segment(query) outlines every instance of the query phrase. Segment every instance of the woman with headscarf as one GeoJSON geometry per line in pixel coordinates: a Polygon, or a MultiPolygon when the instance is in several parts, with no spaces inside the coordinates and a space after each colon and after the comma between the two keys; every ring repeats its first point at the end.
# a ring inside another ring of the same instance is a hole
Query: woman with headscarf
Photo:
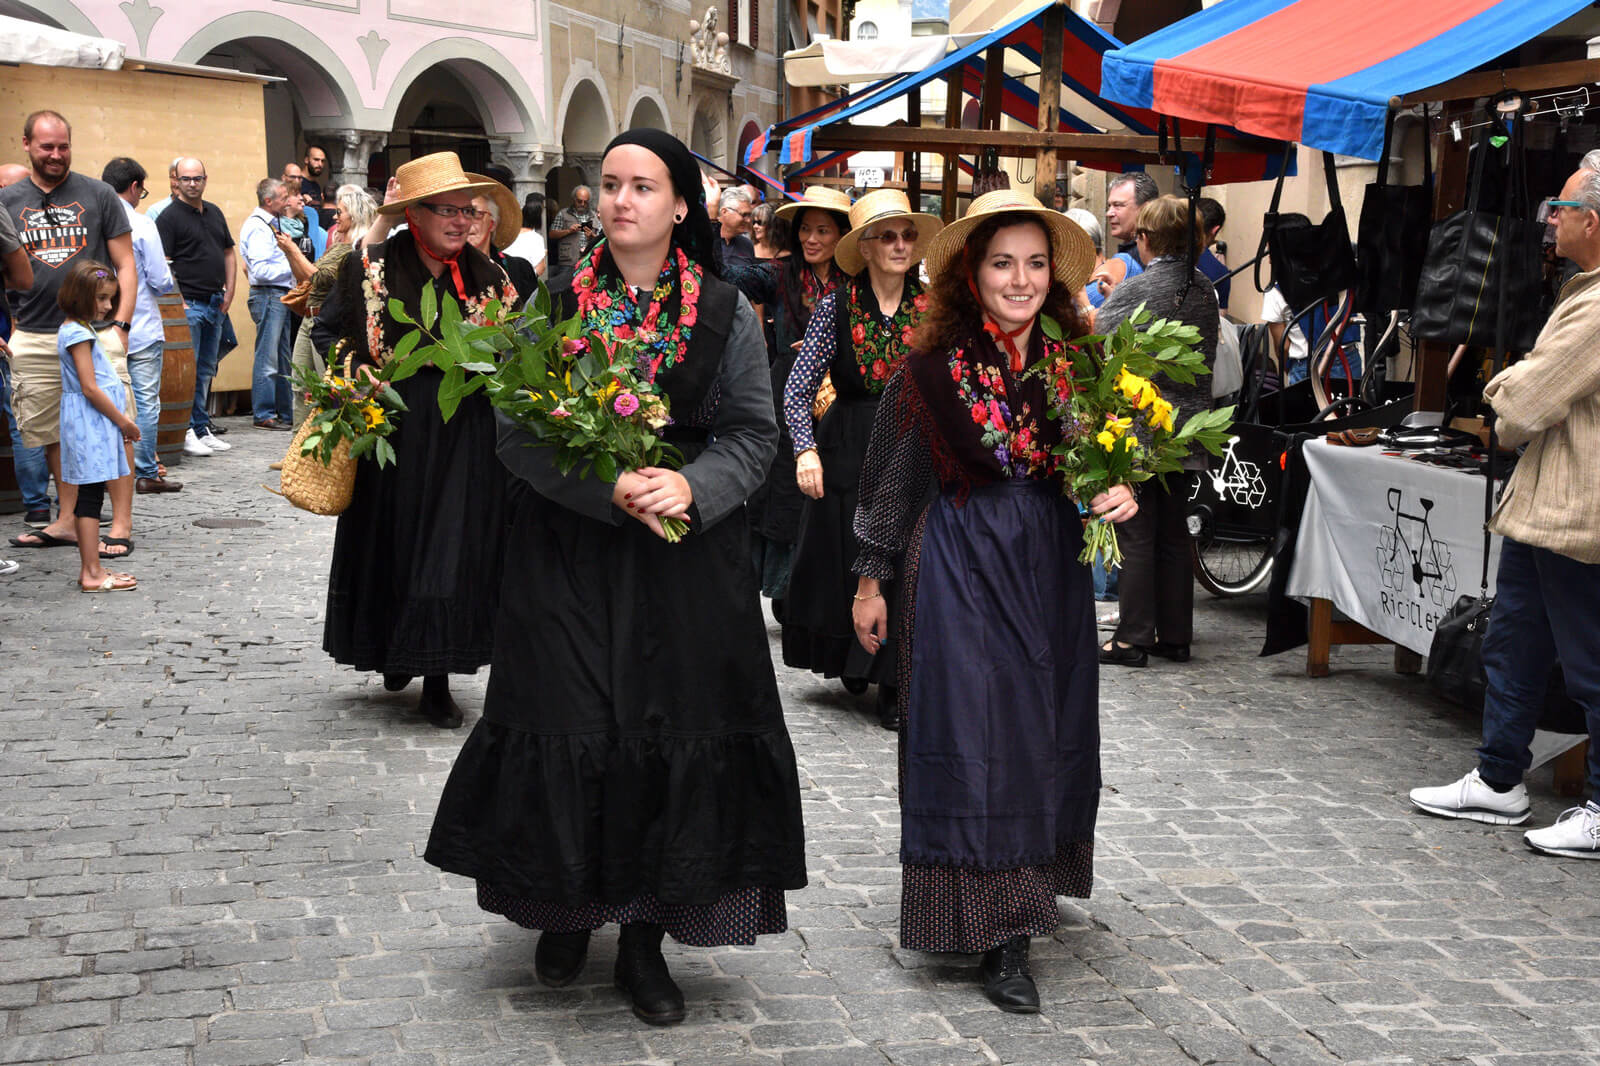
{"type": "MultiPolygon", "coordinates": [[[[1089,569],[1077,562],[1084,539],[1076,502],[1065,495],[1053,447],[1062,441],[1062,425],[1047,414],[1051,396],[1072,385],[1071,351],[1044,335],[1038,316],[1054,316],[1069,337],[1080,333],[1071,297],[1090,275],[1094,251],[1083,230],[1029,196],[1005,188],[982,195],[934,240],[927,257],[931,304],[909,356],[891,378],[881,398],[861,476],[855,530],[863,546],[855,565],[854,629],[865,650],[876,653],[890,633],[881,582],[896,578],[901,712],[901,946],[915,951],[984,953],[979,973],[987,997],[1004,1011],[1036,1012],[1040,1001],[1028,967],[1029,937],[1051,935],[1060,924],[1057,895],[1088,897],[1092,881],[1093,837],[1100,784],[1095,630],[1089,569]],[[1049,373],[1024,373],[1041,362],[1049,373]]],[[[1092,512],[1122,522],[1138,510],[1125,484],[1089,501],[1092,512]]]]}
{"type": "Polygon", "coordinates": [[[662,130],[637,129],[613,139],[602,160],[599,208],[606,236],[577,263],[570,298],[587,332],[630,336],[648,319],[659,325],[640,350],[640,362],[669,399],[673,423],[664,433],[687,460],[680,470],[649,468],[623,472],[614,484],[557,472],[551,450],[527,446],[532,438],[502,419],[499,455],[515,476],[495,650],[483,716],[462,748],[443,793],[424,858],[436,866],[477,880],[479,906],[541,933],[535,953],[535,975],[552,988],[569,984],[582,971],[592,930],[613,921],[622,925],[613,976],[641,1020],[658,1026],[682,1021],[686,1008],[660,949],[664,934],[694,946],[745,944],[787,928],[784,892],[806,884],[797,771],[783,717],[750,559],[743,502],[765,474],[777,437],[760,322],[734,289],[711,269],[711,232],[693,154],[662,130]],[[691,531],[676,545],[664,540],[660,518],[687,519],[691,531]]]}
{"type": "Polygon", "coordinates": [[[861,549],[852,529],[860,470],[880,394],[894,369],[909,352],[912,333],[928,304],[914,269],[943,223],[935,216],[913,211],[905,192],[880,190],[865,195],[850,208],[851,227],[835,250],[835,262],[849,277],[817,304],[784,392],[784,414],[793,444],[798,487],[806,497],[792,569],[783,630],[784,664],[841,679],[853,693],[877,683],[880,724],[895,729],[893,651],[867,656],[852,633],[851,608],[856,579],[850,568],[861,549]],[[813,417],[818,388],[829,375],[835,398],[819,421],[813,417]]]}
{"type": "MultiPolygon", "coordinates": [[[[353,501],[338,520],[329,577],[323,648],[338,662],[382,674],[385,689],[403,691],[418,674],[425,679],[418,709],[437,728],[459,728],[464,718],[449,692],[448,674],[473,672],[490,661],[498,580],[487,560],[499,560],[503,546],[506,473],[495,457],[495,422],[486,397],[469,396],[447,424],[436,399],[444,374],[429,365],[394,386],[408,407],[388,441],[397,455],[392,465],[358,462],[353,501]]],[[[408,229],[375,241],[380,226],[374,222],[365,244],[348,254],[312,328],[312,344],[327,362],[340,365],[348,358],[357,372],[384,365],[412,326],[390,314],[389,300],[398,299],[412,318],[418,316],[423,289],[432,288],[435,300],[455,299],[467,320],[481,324],[487,303],[513,304],[518,296],[503,271],[467,242],[476,214],[472,198],[486,186],[467,178],[454,152],[423,156],[398,167],[392,195],[379,210],[381,219],[406,218],[408,229]]]]}
{"type": "Polygon", "coordinates": [[[749,501],[754,559],[762,594],[772,599],[774,614],[781,623],[786,616],[785,598],[803,498],[797,485],[793,451],[782,410],[783,391],[816,305],[837,287],[844,275],[835,264],[835,249],[849,228],[849,195],[825,186],[808,187],[800,199],[781,205],[774,216],[790,225],[789,256],[736,267],[726,273],[752,301],[769,309],[774,317],[774,346],[770,370],[780,442],[765,482],[749,501]]]}

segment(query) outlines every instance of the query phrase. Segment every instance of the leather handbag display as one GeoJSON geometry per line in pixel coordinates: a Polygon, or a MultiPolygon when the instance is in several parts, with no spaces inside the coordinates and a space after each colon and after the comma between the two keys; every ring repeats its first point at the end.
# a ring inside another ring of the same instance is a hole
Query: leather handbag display
{"type": "Polygon", "coordinates": [[[1384,147],[1379,163],[1376,182],[1367,184],[1358,224],[1357,259],[1360,275],[1357,306],[1371,318],[1396,310],[1409,310],[1413,305],[1428,247],[1432,221],[1434,182],[1427,109],[1423,109],[1424,184],[1417,186],[1392,185],[1388,183],[1392,136],[1395,120],[1393,110],[1386,121],[1384,147]]]}
{"type": "Polygon", "coordinates": [[[1321,223],[1312,223],[1307,216],[1297,213],[1280,213],[1278,209],[1292,151],[1288,146],[1268,211],[1264,217],[1260,250],[1271,254],[1271,284],[1262,285],[1261,259],[1257,259],[1254,276],[1257,290],[1264,293],[1275,283],[1293,311],[1297,313],[1319,301],[1336,298],[1340,293],[1357,285],[1359,274],[1339,193],[1332,153],[1322,152],[1330,210],[1321,223]]]}
{"type": "Polygon", "coordinates": [[[1411,329],[1414,336],[1448,344],[1487,348],[1495,346],[1497,305],[1503,300],[1506,315],[1505,350],[1526,351],[1532,347],[1545,318],[1541,306],[1543,227],[1527,216],[1526,176],[1522,146],[1522,123],[1512,122],[1508,130],[1492,123],[1474,148],[1465,207],[1434,225],[1412,310],[1411,329]],[[1491,140],[1504,135],[1508,159],[1504,203],[1495,209],[1481,202],[1485,168],[1492,154],[1502,151],[1491,140]]]}

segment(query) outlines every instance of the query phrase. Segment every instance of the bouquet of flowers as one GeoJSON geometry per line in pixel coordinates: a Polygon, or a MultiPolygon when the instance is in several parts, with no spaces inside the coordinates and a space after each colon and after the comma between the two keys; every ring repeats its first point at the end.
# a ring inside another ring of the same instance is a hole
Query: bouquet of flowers
{"type": "MultiPolygon", "coordinates": [[[[419,321],[403,318],[404,308],[390,307],[395,316],[418,327],[395,348],[402,371],[430,362],[445,372],[438,399],[447,421],[467,395],[483,389],[492,405],[533,436],[537,445],[554,449],[557,469],[614,483],[622,472],[653,466],[676,468],[682,464],[682,455],[659,435],[671,422],[667,397],[642,373],[637,353],[638,341],[583,337],[577,316],[560,323],[551,322],[549,295],[542,285],[527,310],[505,313],[490,306],[485,325],[467,325],[453,299],[436,309],[426,288],[419,321]]],[[[665,539],[676,544],[689,529],[682,518],[660,517],[665,539]]]]}
{"type": "MultiPolygon", "coordinates": [[[[1181,470],[1192,444],[1220,456],[1229,438],[1234,407],[1197,412],[1175,429],[1177,410],[1151,381],[1158,372],[1187,385],[1206,372],[1203,355],[1192,347],[1200,338],[1195,328],[1173,320],[1156,320],[1141,306],[1111,334],[1085,337],[1068,343],[1069,359],[1043,359],[1028,372],[1044,375],[1053,404],[1048,413],[1063,424],[1063,442],[1051,451],[1059,460],[1065,492],[1084,503],[1118,484],[1134,484],[1181,470]]],[[[1122,559],[1114,523],[1091,517],[1080,562],[1120,566],[1122,559]]],[[[1046,337],[1059,342],[1064,340],[1059,324],[1045,315],[1040,322],[1046,337]]]]}
{"type": "Polygon", "coordinates": [[[381,468],[395,461],[394,448],[386,439],[396,428],[396,415],[408,409],[391,383],[399,379],[392,363],[361,378],[351,375],[347,360],[341,373],[337,365],[338,346],[329,354],[333,363],[325,374],[320,374],[308,366],[295,366],[294,383],[304,394],[312,410],[298,438],[301,454],[317,457],[325,467],[331,464],[341,443],[348,442],[348,456],[357,460],[371,452],[381,468]]]}

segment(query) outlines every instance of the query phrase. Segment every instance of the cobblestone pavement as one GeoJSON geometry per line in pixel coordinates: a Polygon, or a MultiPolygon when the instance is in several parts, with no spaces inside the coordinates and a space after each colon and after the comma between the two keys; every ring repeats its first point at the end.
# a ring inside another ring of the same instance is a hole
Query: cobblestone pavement
{"type": "MultiPolygon", "coordinates": [[[[136,498],[136,593],[82,598],[70,550],[12,550],[25,569],[0,581],[0,654],[6,676],[0,723],[0,1062],[222,1066],[289,1062],[424,1066],[659,1063],[860,1066],[1012,1063],[1174,1064],[1240,1062],[1293,1066],[1351,1063],[1579,1064],[1600,1062],[1600,912],[1593,866],[1527,853],[1516,831],[1422,818],[1408,809],[1407,787],[1454,778],[1469,768],[1477,728],[1392,671],[1377,649],[1337,649],[1333,678],[1307,681],[1298,655],[1260,659],[1261,603],[1200,601],[1194,663],[1107,671],[1103,684],[1105,788],[1094,899],[1063,905],[1063,928],[1033,949],[1046,1008],[1033,1018],[992,1010],[971,981],[972,959],[898,950],[894,749],[866,703],[809,676],[779,670],[802,775],[811,886],[791,896],[791,931],[748,949],[667,949],[691,1005],[686,1025],[657,1031],[636,1022],[608,980],[615,935],[602,933],[578,984],[553,992],[532,979],[533,935],[476,910],[471,885],[419,860],[441,784],[465,733],[432,730],[372,678],[332,665],[320,651],[320,616],[333,522],[297,512],[259,487],[286,438],[233,421],[233,452],[173,469],[189,486],[179,495],[136,498]],[[255,528],[200,528],[214,517],[256,520],[255,528]]],[[[1544,774],[1532,783],[1537,819],[1548,823],[1564,806],[1544,774]]],[[[481,705],[482,675],[456,685],[471,724],[481,705]]]]}

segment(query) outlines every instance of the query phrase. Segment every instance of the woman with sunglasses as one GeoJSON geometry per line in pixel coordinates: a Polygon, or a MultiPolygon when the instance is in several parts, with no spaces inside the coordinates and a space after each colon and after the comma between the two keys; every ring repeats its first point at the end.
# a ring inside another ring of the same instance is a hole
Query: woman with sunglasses
{"type": "Polygon", "coordinates": [[[897,727],[892,648],[869,655],[855,638],[850,614],[857,581],[850,568],[861,549],[852,529],[857,500],[857,484],[878,401],[892,371],[909,352],[911,335],[928,303],[914,269],[943,223],[936,216],[912,211],[907,195],[898,190],[878,190],[864,196],[850,208],[851,228],[835,248],[835,263],[850,277],[817,303],[783,395],[784,415],[793,444],[798,489],[807,499],[802,512],[783,627],[784,664],[840,679],[851,692],[864,692],[868,684],[877,684],[879,721],[887,730],[897,727]],[[821,416],[815,416],[817,393],[827,375],[835,397],[821,416]]]}
{"type": "MultiPolygon", "coordinates": [[[[496,564],[504,547],[506,475],[495,454],[496,429],[491,407],[482,394],[467,397],[450,421],[444,422],[436,399],[443,373],[429,365],[395,386],[407,406],[390,438],[397,460],[383,468],[367,460],[358,463],[352,503],[338,520],[329,578],[323,648],[339,663],[382,674],[384,688],[397,693],[422,676],[419,712],[438,728],[459,728],[464,716],[450,695],[448,674],[474,672],[491,661],[499,580],[496,564]]],[[[347,357],[359,375],[387,362],[412,326],[389,313],[389,301],[397,298],[415,319],[424,289],[431,289],[438,304],[453,298],[466,320],[480,323],[491,299],[511,307],[518,296],[503,270],[467,242],[477,214],[472,199],[488,186],[465,175],[454,152],[424,156],[401,165],[365,244],[348,253],[319,311],[311,342],[330,364],[342,367],[347,357]],[[403,215],[408,229],[388,236],[388,228],[403,215]]]]}

